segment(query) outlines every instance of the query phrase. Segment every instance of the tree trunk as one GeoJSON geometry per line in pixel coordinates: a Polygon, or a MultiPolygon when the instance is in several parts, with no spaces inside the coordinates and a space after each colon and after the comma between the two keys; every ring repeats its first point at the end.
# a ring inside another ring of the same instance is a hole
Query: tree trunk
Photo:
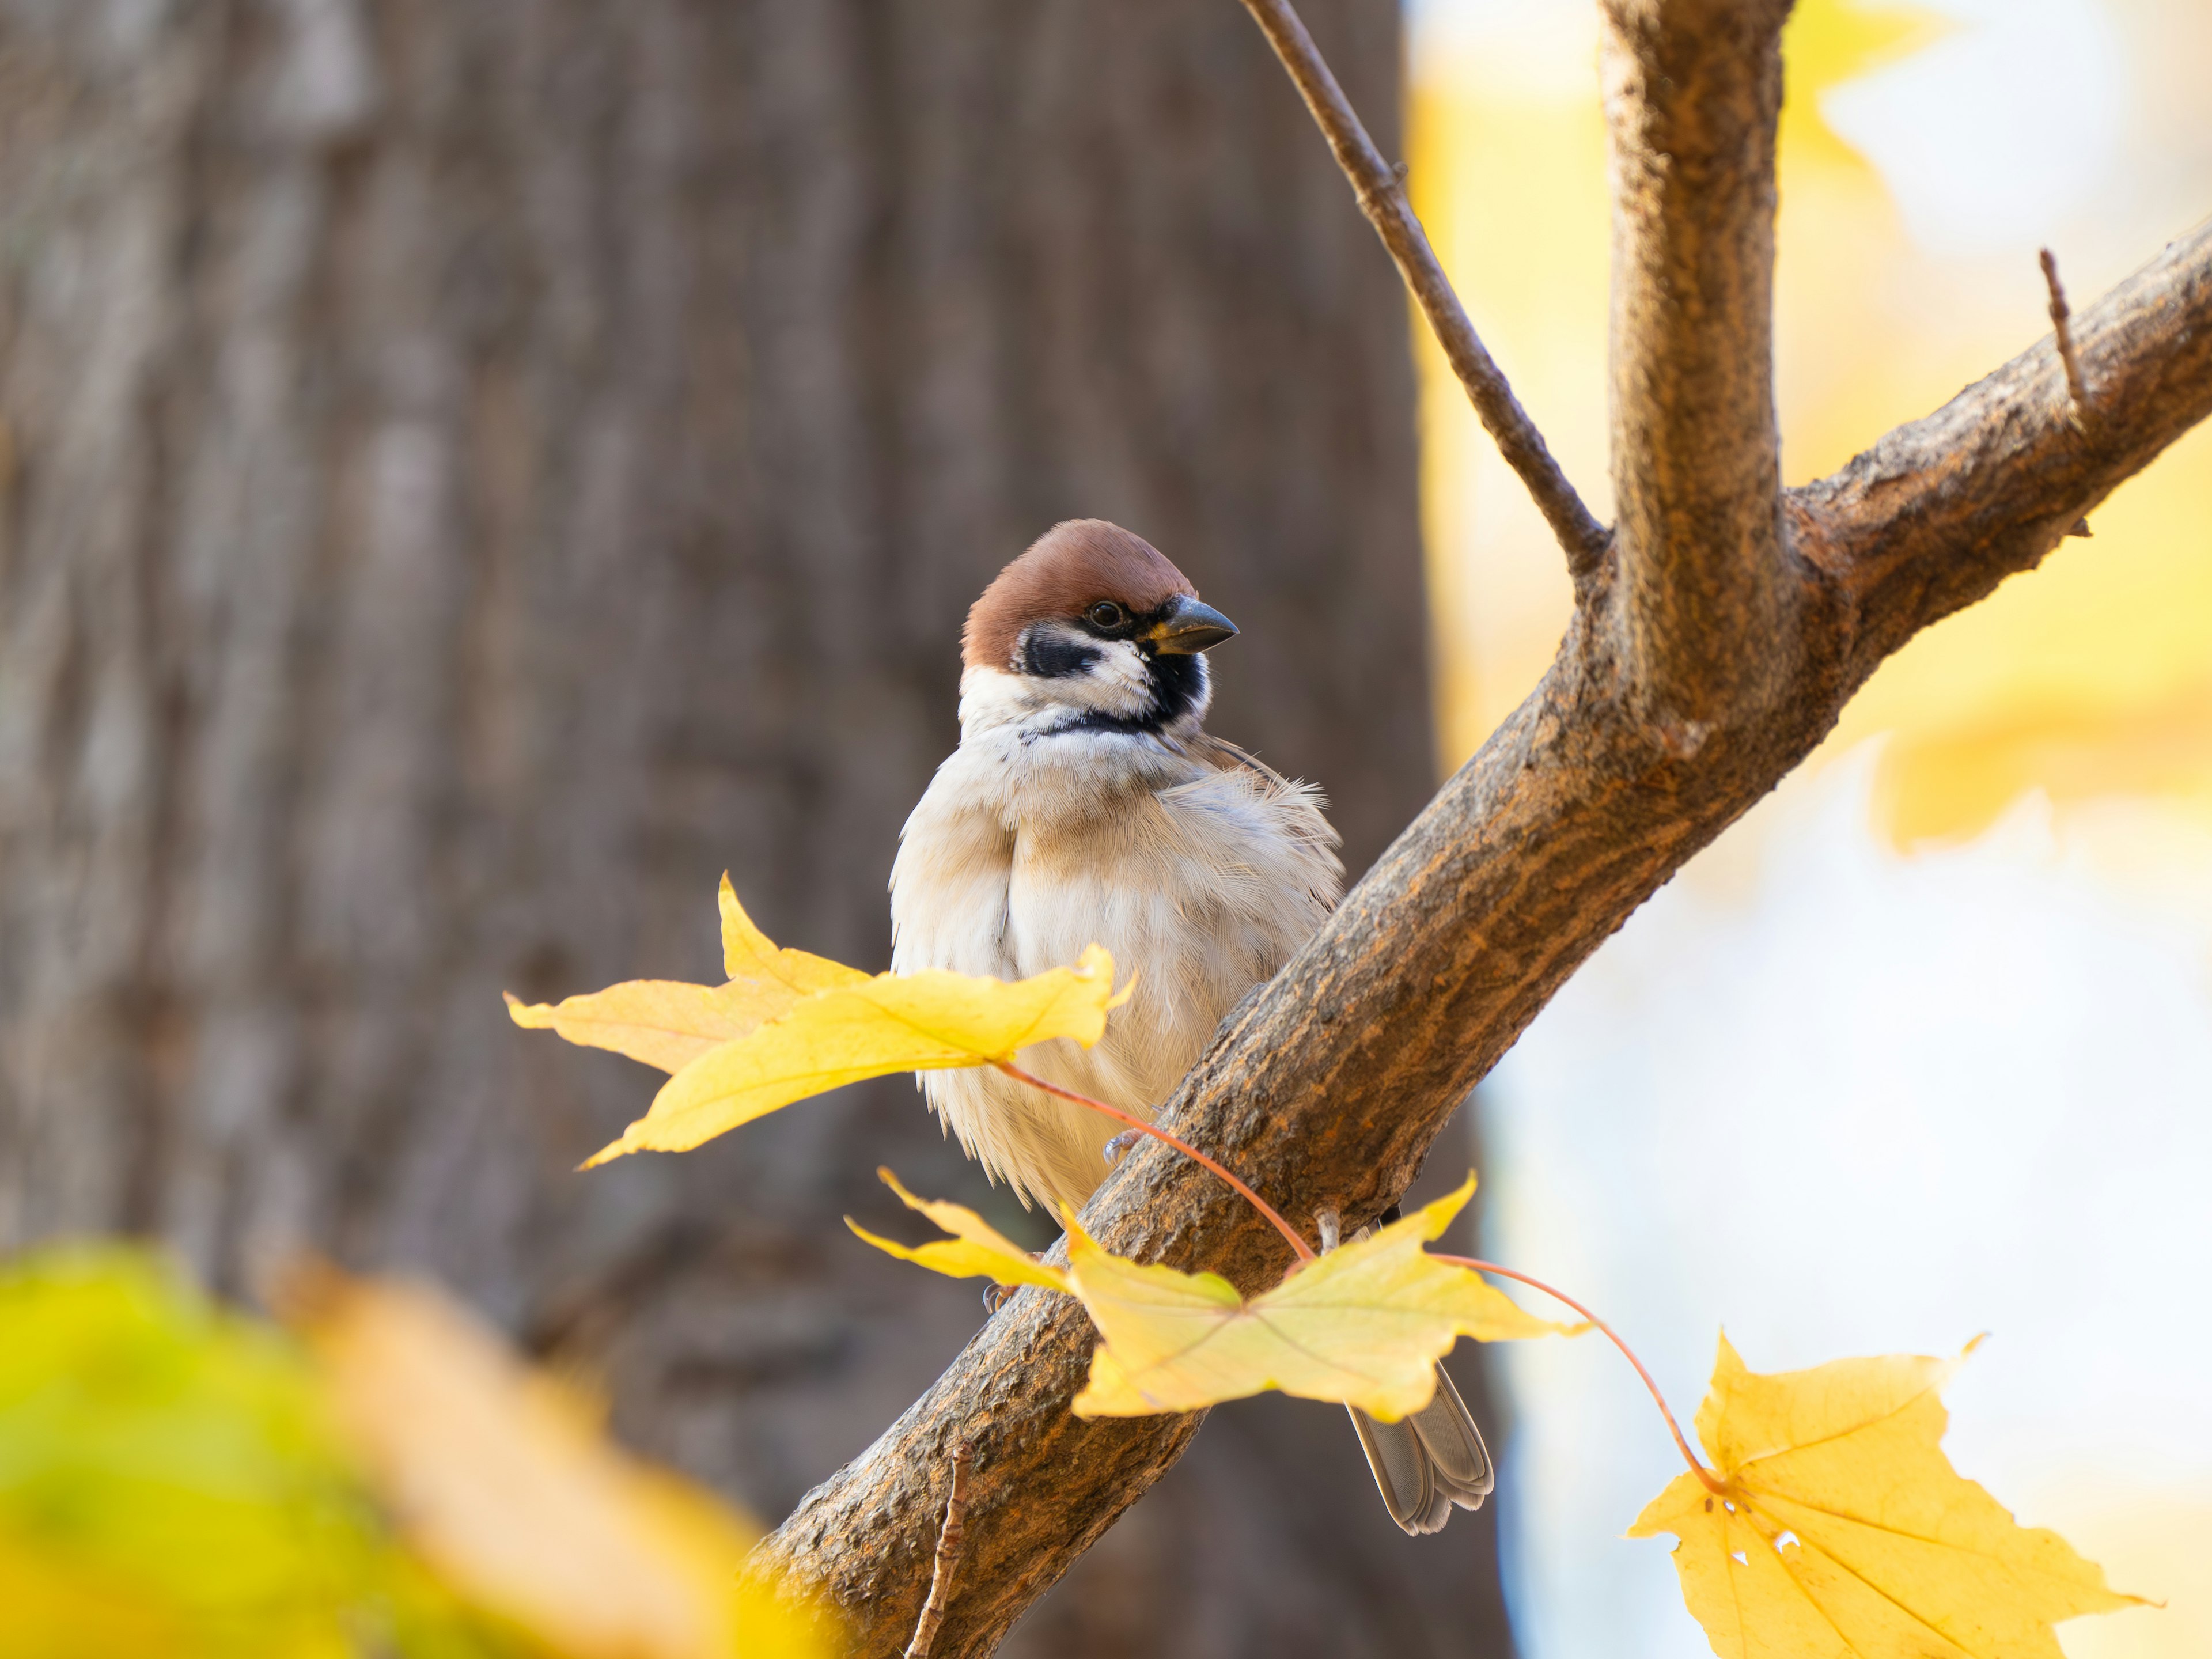
{"type": "MultiPolygon", "coordinates": [[[[571,1171],[645,1104],[647,1074],[513,1031],[498,993],[549,998],[636,975],[711,975],[714,880],[724,867],[775,937],[865,965],[887,959],[884,883],[902,817],[952,741],[958,623],[988,575],[1058,517],[1109,515],[1153,538],[1246,632],[1219,657],[1219,730],[1329,788],[1355,873],[1419,808],[1430,786],[1409,358],[1397,283],[1260,39],[1236,6],[1175,0],[206,0],[193,4],[8,0],[0,24],[0,1244],[83,1230],[155,1235],[227,1290],[303,1244],[358,1267],[434,1272],[545,1350],[606,1376],[625,1432],[774,1513],[860,1449],[954,1354],[981,1318],[969,1288],[925,1283],[847,1240],[838,1212],[883,1216],[876,1163],[933,1192],[981,1191],[901,1081],[786,1115],[695,1155],[571,1171]]],[[[1188,1463],[1014,1637],[1010,1651],[1188,1656],[1504,1652],[1490,1531],[1468,1522],[1415,1545],[1388,1528],[1338,1413],[1275,1401],[1219,1413],[1188,1463]]],[[[1399,25],[1387,0],[1327,0],[1310,21],[1363,110],[1394,107],[1399,25]]]]}

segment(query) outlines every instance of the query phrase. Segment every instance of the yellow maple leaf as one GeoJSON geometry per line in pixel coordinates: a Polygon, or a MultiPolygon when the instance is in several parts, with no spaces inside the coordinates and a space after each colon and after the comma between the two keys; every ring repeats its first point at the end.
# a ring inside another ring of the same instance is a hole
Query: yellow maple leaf
{"type": "Polygon", "coordinates": [[[1960,1362],[1909,1356],[1840,1360],[1802,1372],[1751,1374],[1723,1335],[1711,1388],[1695,1424],[1722,1491],[1685,1472],[1640,1514],[1629,1536],[1677,1535],[1674,1557],[1687,1606],[1724,1659],[2062,1659],[2052,1626],[2061,1619],[2142,1604],[2106,1587],[2102,1571],[2050,1530],[2022,1528],[1983,1487],[1958,1475],[1939,1447],[1948,1419],[1938,1390],[1960,1362]]]}
{"type": "Polygon", "coordinates": [[[1038,1261],[988,1224],[970,1208],[947,1201],[922,1200],[911,1194],[889,1169],[878,1168],[878,1176],[909,1208],[919,1211],[953,1238],[910,1247],[873,1235],[847,1217],[847,1224],[860,1239],[892,1255],[952,1278],[988,1277],[1000,1284],[1027,1284],[1064,1291],[1072,1289],[1066,1272],[1038,1261]]]}
{"type": "Polygon", "coordinates": [[[665,981],[633,981],[547,1006],[507,998],[512,1018],[527,1029],[552,1029],[570,1042],[611,1049],[672,1073],[647,1113],[585,1164],[586,1169],[637,1150],[684,1151],[795,1101],[866,1079],[902,1072],[1012,1062],[1024,1047],[1065,1037],[1090,1048],[1103,1034],[1106,1014],[1127,999],[1131,987],[1114,994],[1112,957],[1093,944],[1076,964],[1013,982],[940,971],[873,976],[823,957],[773,945],[744,913],[726,873],[719,890],[726,983],[716,987],[665,981]]]}
{"type": "Polygon", "coordinates": [[[629,1124],[621,1139],[588,1160],[586,1169],[638,1150],[684,1151],[798,1100],[863,1079],[902,1072],[969,1066],[1013,1060],[1020,1048],[1066,1036],[1090,1048],[1103,1034],[1107,1013],[1127,996],[1113,994],[1113,960],[1103,946],[1092,945],[1076,964],[1012,982],[939,970],[874,976],[798,999],[785,1013],[738,1039],[721,1043],[684,1065],[658,1092],[646,1116],[629,1124]]]}
{"type": "Polygon", "coordinates": [[[909,1206],[921,1211],[958,1241],[902,1247],[848,1224],[866,1243],[951,1277],[981,1276],[1066,1291],[1082,1299],[1102,1337],[1087,1386],[1072,1406],[1077,1416],[1127,1416],[1188,1411],[1275,1389],[1305,1398],[1351,1404],[1389,1422],[1427,1405],[1435,1386],[1435,1363],[1462,1334],[1489,1341],[1581,1331],[1534,1317],[1468,1269],[1425,1255],[1420,1247],[1439,1237],[1471,1196],[1475,1182],[1366,1237],[1303,1266],[1275,1288],[1248,1302],[1221,1276],[1136,1263],[1104,1251],[1064,1206],[1070,1265],[1065,1271],[1036,1261],[963,1206],[914,1199],[887,1170],[880,1173],[909,1206]]]}
{"type": "Polygon", "coordinates": [[[1276,1287],[1247,1302],[1220,1276],[1132,1263],[1103,1250],[1065,1206],[1072,1282],[1103,1337],[1086,1388],[1072,1406],[1079,1417],[1122,1416],[1190,1410],[1271,1389],[1357,1407],[1382,1421],[1395,1421],[1427,1405],[1434,1391],[1436,1363],[1462,1334],[1486,1342],[1578,1331],[1530,1316],[1472,1270],[1429,1257],[1421,1246],[1440,1237],[1474,1191],[1473,1175],[1454,1193],[1303,1267],[1276,1287]]]}
{"type": "Polygon", "coordinates": [[[731,983],[751,985],[766,996],[773,987],[793,1001],[804,996],[866,981],[869,976],[860,970],[797,949],[776,946],[758,929],[739,903],[727,872],[722,874],[718,896],[726,974],[731,983]]]}
{"type": "Polygon", "coordinates": [[[726,872],[721,880],[720,901],[726,983],[717,987],[653,979],[627,981],[596,993],[572,996],[556,1005],[525,1005],[510,994],[507,1001],[514,1023],[529,1029],[552,1029],[569,1042],[609,1049],[672,1073],[726,1042],[743,1038],[811,995],[868,980],[866,974],[829,959],[773,945],[744,913],[726,872]]]}

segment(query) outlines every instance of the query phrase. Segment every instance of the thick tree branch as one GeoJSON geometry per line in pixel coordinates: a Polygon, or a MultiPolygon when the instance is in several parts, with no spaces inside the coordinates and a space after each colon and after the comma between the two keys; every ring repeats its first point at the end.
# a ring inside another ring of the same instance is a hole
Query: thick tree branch
{"type": "Polygon", "coordinates": [[[1304,96],[1368,217],[1393,258],[1487,432],[1528,490],[1567,556],[1570,569],[1580,580],[1595,569],[1607,545],[1608,533],[1582,501],[1478,336],[1407,201],[1401,170],[1391,166],[1377,149],[1288,0],[1243,0],[1304,96]]]}
{"type": "Polygon", "coordinates": [[[1782,93],[1780,35],[1790,0],[1607,0],[1602,64],[1614,210],[1612,301],[1612,447],[1624,653],[1648,718],[1669,744],[1692,748],[1724,721],[1763,707],[1790,674],[1791,585],[1781,558],[1779,443],[1771,388],[1771,305],[1775,198],[1774,143],[1782,93]]]}
{"type": "MultiPolygon", "coordinates": [[[[2111,417],[2092,444],[2070,422],[2063,367],[2047,339],[1927,418],[1896,430],[1832,478],[1790,492],[1785,503],[1796,672],[1760,720],[1720,726],[1692,753],[1656,742],[1622,674],[1602,593],[1592,595],[1540,686],[1401,836],[1300,956],[1232,1015],[1164,1115],[1180,1133],[1224,1158],[1299,1224],[1329,1207],[1354,1229],[1401,1194],[1449,1114],[1574,969],[1650,895],[1811,751],[1865,675],[1915,632],[2039,561],[2080,515],[2212,410],[2212,228],[2187,238],[2082,316],[2076,343],[2111,417]]],[[[1030,1289],[988,1324],[950,1370],[862,1456],[810,1494],[763,1548],[769,1565],[833,1596],[871,1656],[899,1650],[930,1585],[947,1458],[963,1440],[975,1447],[963,1568],[937,1644],[939,1655],[979,1655],[1174,1462],[1198,1427],[1195,1417],[1081,1422],[1066,1410],[1086,1374],[1094,1334],[1072,1299],[1030,1289]]],[[[1148,1142],[1092,1200],[1085,1222],[1111,1249],[1188,1268],[1212,1267],[1252,1291],[1279,1276],[1290,1254],[1273,1229],[1205,1170],[1148,1142]]]]}

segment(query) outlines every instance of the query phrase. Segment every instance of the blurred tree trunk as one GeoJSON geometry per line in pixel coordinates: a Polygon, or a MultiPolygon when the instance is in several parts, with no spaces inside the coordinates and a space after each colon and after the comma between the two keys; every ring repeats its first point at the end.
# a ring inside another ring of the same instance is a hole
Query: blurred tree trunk
{"type": "MultiPolygon", "coordinates": [[[[1154,538],[1247,631],[1219,656],[1219,730],[1329,788],[1355,873],[1424,802],[1431,782],[1407,323],[1396,279],[1249,20],[1227,0],[0,0],[0,1243],[118,1228],[157,1236],[234,1292],[268,1260],[309,1243],[356,1266],[435,1273],[550,1353],[606,1379],[624,1432],[773,1514],[860,1448],[943,1367],[981,1317],[969,1288],[928,1282],[849,1243],[836,1215],[882,1212],[872,1167],[994,1203],[901,1082],[784,1115],[693,1155],[570,1173],[647,1101],[647,1073],[513,1031],[498,993],[551,997],[636,974],[706,978],[716,967],[711,886],[724,867],[775,937],[868,965],[888,956],[884,886],[902,817],[953,741],[958,623],[987,576],[1058,517],[1109,515],[1154,538]]],[[[1389,1528],[1339,1413],[1276,1401],[1217,1413],[1188,1462],[1015,1634],[1007,1650],[1059,1656],[1504,1653],[1488,1515],[1415,1544],[1389,1528]]],[[[1315,0],[1310,18],[1360,108],[1391,111],[1399,43],[1395,0],[1315,0]]]]}

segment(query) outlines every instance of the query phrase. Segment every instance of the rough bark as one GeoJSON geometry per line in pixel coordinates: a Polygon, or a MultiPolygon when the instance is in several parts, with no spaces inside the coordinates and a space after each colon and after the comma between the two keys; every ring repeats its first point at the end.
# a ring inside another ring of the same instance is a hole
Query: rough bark
{"type": "MultiPolygon", "coordinates": [[[[774,1514],[868,1440],[981,1322],[970,1288],[933,1288],[843,1237],[841,1210],[890,1224],[869,1172],[886,1160],[928,1188],[984,1197],[902,1082],[829,1101],[696,1155],[572,1174],[644,1101],[647,1074],[514,1032],[498,1000],[714,969],[713,883],[725,867],[778,938],[866,964],[887,957],[884,884],[901,818],[951,742],[959,618],[991,571],[1058,516],[1110,514],[1167,548],[1245,631],[1219,659],[1220,730],[1328,787],[1356,867],[1377,854],[1431,788],[1407,343],[1393,277],[1261,44],[1236,8],[1144,0],[3,0],[0,15],[0,1242],[118,1229],[162,1238],[220,1286],[248,1289],[257,1260],[309,1241],[353,1266],[434,1272],[541,1347],[607,1379],[621,1429],[774,1514]]],[[[1333,1414],[1268,1407],[1226,1415],[1177,1480],[1038,1615],[1035,1652],[1300,1656],[1502,1650],[1495,1577],[1468,1528],[1416,1550],[1390,1530],[1333,1414]]],[[[1328,0],[1313,21],[1356,96],[1389,112],[1398,58],[1395,8],[1328,0]]]]}
{"type": "Polygon", "coordinates": [[[1786,611],[1795,598],[1779,550],[1779,436],[1771,383],[1775,136],[1783,92],[1779,39],[1790,0],[1607,0],[1601,64],[1609,126],[1613,218],[1611,441],[1625,665],[1654,728],[1686,750],[1737,712],[1763,708],[1794,667],[1785,648],[1796,638],[1786,611]]]}
{"type": "MultiPolygon", "coordinates": [[[[1312,943],[1228,1020],[1164,1115],[1169,1127],[1224,1159],[1297,1224],[1329,1207],[1358,1225],[1402,1192],[1454,1108],[1576,967],[1651,893],[1805,757],[1880,660],[1918,630],[2038,562],[2084,514],[2212,409],[2212,227],[2190,235],[2081,317],[2076,340],[2097,419],[2077,426],[2057,349],[2048,338],[1925,419],[1897,429],[1832,478],[1784,494],[1774,475],[1766,337],[1780,6],[1662,3],[1611,6],[1611,113],[1621,188],[1619,281],[1639,292],[1617,305],[1616,388],[1624,401],[1615,467],[1639,519],[1578,595],[1577,614],[1545,680],[1390,848],[1312,943]],[[1752,343],[1693,337],[1741,324],[1752,343]]],[[[1190,1417],[1082,1423],[1067,1413],[1095,1338],[1079,1304],[1027,1289],[866,1455],[811,1494],[764,1548],[767,1563],[827,1593],[857,1622],[867,1653],[896,1645],[927,1586],[945,1455],[955,1440],[974,1448],[963,1579],[939,1636],[939,1652],[981,1653],[1178,1455],[1197,1427],[1190,1417]]],[[[1277,1279],[1290,1255],[1270,1226],[1205,1170],[1149,1141],[1091,1201],[1085,1225],[1117,1253],[1224,1273],[1249,1291],[1277,1279]]]]}

